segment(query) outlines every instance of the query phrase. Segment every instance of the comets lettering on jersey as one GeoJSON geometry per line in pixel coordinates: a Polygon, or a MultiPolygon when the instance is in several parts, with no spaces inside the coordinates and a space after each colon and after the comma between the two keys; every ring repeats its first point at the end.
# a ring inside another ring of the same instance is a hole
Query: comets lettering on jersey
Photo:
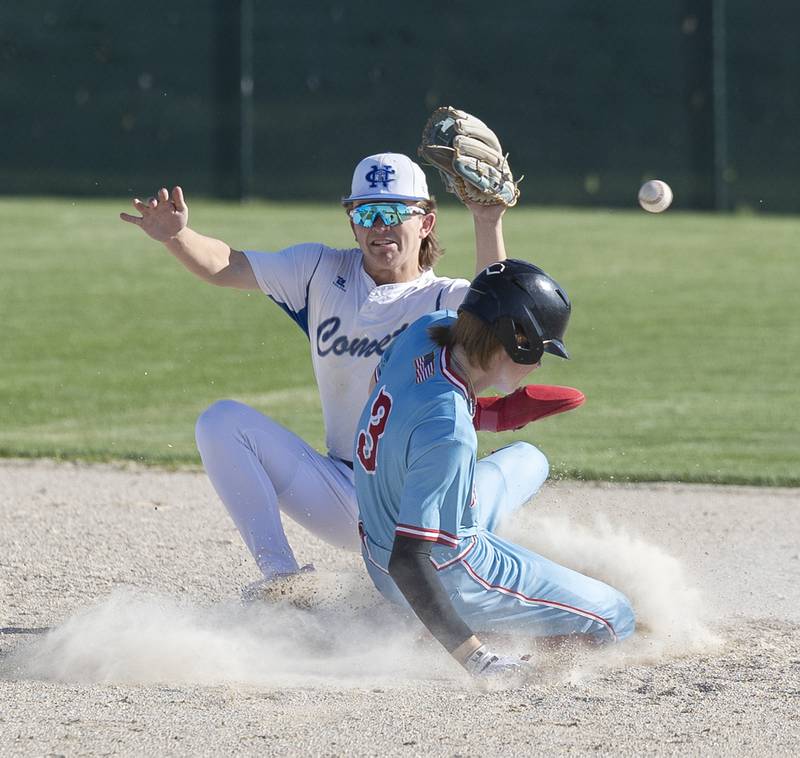
{"type": "Polygon", "coordinates": [[[432,377],[435,371],[435,364],[434,360],[435,356],[435,352],[429,352],[428,354],[415,358],[414,362],[416,383],[418,384],[432,377]]]}
{"type": "Polygon", "coordinates": [[[394,338],[408,327],[408,323],[404,323],[391,333],[383,335],[380,339],[361,336],[357,336],[350,338],[347,334],[339,335],[338,332],[342,324],[342,319],[337,316],[331,316],[320,323],[317,329],[317,352],[319,356],[325,356],[331,353],[336,356],[348,354],[354,357],[370,357],[374,354],[381,356],[394,338]]]}

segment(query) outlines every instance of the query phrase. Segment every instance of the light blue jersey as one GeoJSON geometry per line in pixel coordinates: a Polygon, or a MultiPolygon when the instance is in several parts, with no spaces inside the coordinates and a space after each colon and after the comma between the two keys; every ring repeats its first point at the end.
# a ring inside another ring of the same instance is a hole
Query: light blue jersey
{"type": "Polygon", "coordinates": [[[459,547],[464,539],[476,535],[478,528],[474,482],[477,437],[472,423],[474,396],[448,351],[435,345],[427,334],[429,326],[453,324],[455,313],[440,311],[417,320],[386,353],[376,371],[378,382],[359,420],[354,456],[354,472],[359,499],[373,507],[360,509],[362,531],[369,539],[373,557],[382,569],[386,569],[396,534],[434,542],[448,552],[459,547]],[[394,401],[403,398],[399,407],[394,401]]]}
{"type": "Polygon", "coordinates": [[[428,328],[453,324],[456,314],[441,310],[418,319],[389,347],[376,371],[377,383],[358,422],[354,454],[354,475],[359,508],[362,553],[368,572],[379,591],[390,601],[405,603],[387,570],[396,535],[434,542],[431,560],[459,615],[476,631],[523,632],[535,636],[583,634],[601,640],[616,640],[630,635],[634,628],[634,616],[628,600],[612,587],[571,570],[496,536],[489,530],[499,515],[515,510],[538,489],[544,479],[531,474],[531,451],[538,451],[525,443],[515,443],[476,463],[477,441],[472,421],[475,399],[466,375],[446,348],[439,348],[430,338],[428,328]]]}

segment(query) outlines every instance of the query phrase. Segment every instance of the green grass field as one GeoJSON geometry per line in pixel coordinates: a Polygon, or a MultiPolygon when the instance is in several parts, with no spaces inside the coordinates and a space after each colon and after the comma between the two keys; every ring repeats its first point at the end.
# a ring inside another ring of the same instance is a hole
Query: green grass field
{"type": "MultiPolygon", "coordinates": [[[[516,437],[533,441],[549,455],[555,475],[618,480],[663,480],[800,485],[800,420],[797,361],[800,354],[798,220],[775,217],[699,215],[674,211],[655,217],[640,212],[515,209],[505,217],[509,253],[541,264],[565,286],[575,305],[567,339],[574,360],[547,359],[534,381],[575,385],[587,393],[587,404],[576,412],[545,420],[512,435],[481,435],[483,452],[516,437]]],[[[230,396],[251,403],[321,447],[324,433],[304,334],[264,296],[214,288],[192,277],[158,245],[116,217],[129,201],[0,199],[0,312],[4,328],[0,351],[0,455],[132,460],[171,465],[198,463],[192,434],[196,416],[213,400],[230,396]]],[[[336,205],[191,203],[191,224],[199,231],[223,238],[238,248],[275,249],[302,240],[347,246],[352,240],[346,220],[336,205]]],[[[472,220],[462,208],[447,205],[440,214],[440,235],[448,251],[438,271],[445,275],[472,275],[472,220]]]]}

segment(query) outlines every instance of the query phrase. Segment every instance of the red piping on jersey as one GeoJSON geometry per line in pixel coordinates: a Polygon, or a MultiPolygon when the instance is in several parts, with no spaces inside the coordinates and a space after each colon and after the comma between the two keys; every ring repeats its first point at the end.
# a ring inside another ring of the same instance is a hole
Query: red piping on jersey
{"type": "Polygon", "coordinates": [[[449,547],[458,547],[459,543],[459,539],[455,536],[443,531],[435,530],[412,525],[398,524],[395,529],[395,534],[412,537],[420,540],[436,542],[447,545],[449,547]]]}
{"type": "Polygon", "coordinates": [[[463,560],[469,552],[471,552],[477,543],[477,538],[473,536],[468,546],[457,555],[441,564],[437,564],[431,556],[430,560],[438,572],[454,564],[463,560]]]}
{"type": "MultiPolygon", "coordinates": [[[[442,570],[460,561],[474,548],[477,543],[477,539],[473,536],[471,539],[470,544],[455,557],[441,564],[437,564],[431,556],[430,561],[437,571],[442,570]]],[[[378,563],[372,556],[369,548],[367,535],[363,527],[363,522],[358,522],[358,530],[368,561],[379,570],[383,573],[389,575],[389,572],[378,563]]]]}
{"type": "Polygon", "coordinates": [[[474,396],[470,390],[468,382],[456,372],[452,365],[452,358],[448,349],[445,347],[441,349],[440,358],[440,368],[444,377],[458,388],[464,395],[471,409],[474,409],[476,401],[474,396]]]}
{"type": "Polygon", "coordinates": [[[538,598],[530,598],[515,590],[498,585],[491,584],[477,574],[475,570],[466,560],[462,560],[462,563],[472,577],[482,586],[486,589],[494,590],[517,598],[525,602],[563,609],[589,619],[600,623],[607,628],[614,640],[617,641],[617,636],[610,622],[598,615],[588,611],[555,601],[538,598]]]}

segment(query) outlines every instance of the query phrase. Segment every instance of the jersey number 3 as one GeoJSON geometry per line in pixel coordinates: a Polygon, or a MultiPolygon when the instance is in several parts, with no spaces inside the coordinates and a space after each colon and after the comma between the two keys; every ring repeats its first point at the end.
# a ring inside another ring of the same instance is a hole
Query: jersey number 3
{"type": "Polygon", "coordinates": [[[392,406],[392,399],[383,386],[371,406],[369,423],[367,429],[359,431],[357,441],[357,456],[360,463],[366,472],[370,474],[375,474],[379,439],[384,433],[385,429],[392,406]]]}

